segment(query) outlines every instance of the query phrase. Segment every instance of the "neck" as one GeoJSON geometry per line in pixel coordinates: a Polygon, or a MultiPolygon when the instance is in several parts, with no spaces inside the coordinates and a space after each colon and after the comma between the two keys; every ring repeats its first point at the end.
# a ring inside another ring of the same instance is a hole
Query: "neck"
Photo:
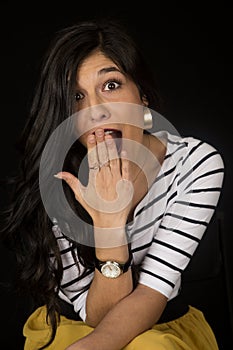
{"type": "Polygon", "coordinates": [[[148,191],[151,185],[154,181],[160,169],[163,162],[166,151],[166,147],[164,143],[158,140],[151,135],[145,135],[145,144],[146,150],[144,147],[141,157],[142,161],[140,162],[140,166],[134,164],[137,171],[132,181],[134,186],[134,194],[131,211],[129,217],[129,221],[131,221],[133,217],[134,210],[138,203],[144,198],[148,191]]]}
{"type": "Polygon", "coordinates": [[[135,176],[132,176],[132,181],[134,185],[136,183],[138,179],[141,179],[141,177],[145,178],[145,174],[144,170],[147,164],[148,158],[149,158],[150,146],[150,136],[146,134],[144,136],[144,144],[141,148],[141,151],[139,155],[137,160],[138,162],[137,166],[135,163],[134,166],[132,168],[133,174],[135,174],[135,176]]]}

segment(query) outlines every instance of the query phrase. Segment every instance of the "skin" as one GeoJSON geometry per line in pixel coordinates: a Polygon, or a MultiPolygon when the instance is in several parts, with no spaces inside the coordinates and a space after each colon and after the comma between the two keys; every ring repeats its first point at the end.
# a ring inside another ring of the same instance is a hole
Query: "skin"
{"type": "MultiPolygon", "coordinates": [[[[108,161],[108,166],[104,166],[99,169],[90,169],[89,183],[86,188],[82,186],[78,179],[68,172],[60,172],[56,177],[65,180],[74,192],[76,198],[90,214],[93,220],[96,245],[96,255],[98,259],[103,260],[111,259],[122,263],[128,260],[128,248],[126,242],[125,225],[132,216],[135,207],[148,191],[148,183],[144,171],[127,157],[128,149],[123,149],[119,155],[115,143],[110,134],[105,136],[104,129],[116,129],[121,131],[123,140],[132,140],[149,149],[161,164],[166,148],[153,136],[144,135],[142,126],[144,117],[138,117],[138,122],[136,126],[115,119],[106,107],[106,103],[123,102],[146,106],[147,104],[146,98],[141,99],[138,89],[134,82],[122,73],[112,61],[99,52],[94,52],[83,61],[77,72],[77,100],[76,104],[77,112],[92,108],[92,113],[88,117],[81,113],[77,123],[77,129],[81,136],[80,141],[87,147],[89,167],[108,161]],[[101,209],[101,200],[109,202],[116,202],[116,205],[111,212],[101,209]],[[114,244],[106,245],[105,234],[114,236],[114,244]],[[117,205],[117,196],[121,199],[128,198],[124,205],[117,205]]],[[[69,346],[66,350],[79,350],[83,349],[100,350],[119,350],[139,334],[148,329],[158,320],[167,302],[166,297],[157,291],[140,284],[133,291],[133,286],[131,268],[117,279],[106,279],[98,270],[95,271],[93,280],[89,290],[86,305],[87,314],[86,323],[95,328],[92,333],[69,346]]],[[[144,167],[149,167],[148,171],[154,174],[158,171],[158,163],[151,165],[151,162],[145,162],[144,167]]]]}

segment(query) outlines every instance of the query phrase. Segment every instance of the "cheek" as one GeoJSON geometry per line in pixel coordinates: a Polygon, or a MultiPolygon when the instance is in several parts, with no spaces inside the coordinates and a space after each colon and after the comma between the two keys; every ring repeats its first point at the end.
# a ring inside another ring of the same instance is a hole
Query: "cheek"
{"type": "Polygon", "coordinates": [[[80,118],[76,118],[75,125],[76,132],[77,132],[79,137],[86,131],[84,131],[85,129],[85,121],[80,118]]]}
{"type": "Polygon", "coordinates": [[[86,147],[87,131],[87,123],[81,118],[76,118],[73,125],[73,128],[76,139],[77,139],[86,147]]]}
{"type": "Polygon", "coordinates": [[[132,83],[129,87],[129,88],[126,93],[125,95],[125,99],[129,102],[135,103],[140,105],[141,103],[142,105],[142,99],[141,99],[139,91],[135,84],[132,83]]]}
{"type": "Polygon", "coordinates": [[[81,111],[78,111],[80,112],[76,113],[74,121],[74,126],[75,132],[77,136],[80,140],[82,140],[84,139],[84,135],[88,133],[89,130],[90,132],[91,127],[90,122],[90,118],[87,111],[85,110],[81,111]]]}

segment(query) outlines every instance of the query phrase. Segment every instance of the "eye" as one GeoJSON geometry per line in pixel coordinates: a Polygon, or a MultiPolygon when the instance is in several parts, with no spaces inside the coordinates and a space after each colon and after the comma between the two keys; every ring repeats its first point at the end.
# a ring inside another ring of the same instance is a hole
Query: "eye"
{"type": "Polygon", "coordinates": [[[77,102],[84,98],[84,95],[78,92],[76,93],[75,94],[75,99],[77,102]]]}
{"type": "Polygon", "coordinates": [[[104,84],[104,90],[114,90],[119,88],[122,84],[119,80],[111,80],[104,84]]]}

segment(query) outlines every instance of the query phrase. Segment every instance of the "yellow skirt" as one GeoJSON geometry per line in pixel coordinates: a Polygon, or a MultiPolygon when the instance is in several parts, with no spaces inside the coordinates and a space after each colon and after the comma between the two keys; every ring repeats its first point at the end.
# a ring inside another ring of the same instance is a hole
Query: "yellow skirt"
{"type": "MultiPolygon", "coordinates": [[[[198,350],[218,350],[218,346],[213,332],[204,317],[202,312],[191,306],[188,312],[183,316],[173,321],[154,325],[150,330],[146,331],[135,338],[126,346],[121,350],[198,350]]],[[[26,322],[23,329],[23,333],[25,337],[25,343],[24,350],[37,350],[47,342],[50,336],[50,327],[46,322],[46,307],[42,306],[35,310],[30,316],[26,322]]],[[[61,319],[54,342],[46,349],[51,350],[63,350],[69,345],[93,331],[93,329],[81,321],[70,320],[61,315],[61,319]]]]}

